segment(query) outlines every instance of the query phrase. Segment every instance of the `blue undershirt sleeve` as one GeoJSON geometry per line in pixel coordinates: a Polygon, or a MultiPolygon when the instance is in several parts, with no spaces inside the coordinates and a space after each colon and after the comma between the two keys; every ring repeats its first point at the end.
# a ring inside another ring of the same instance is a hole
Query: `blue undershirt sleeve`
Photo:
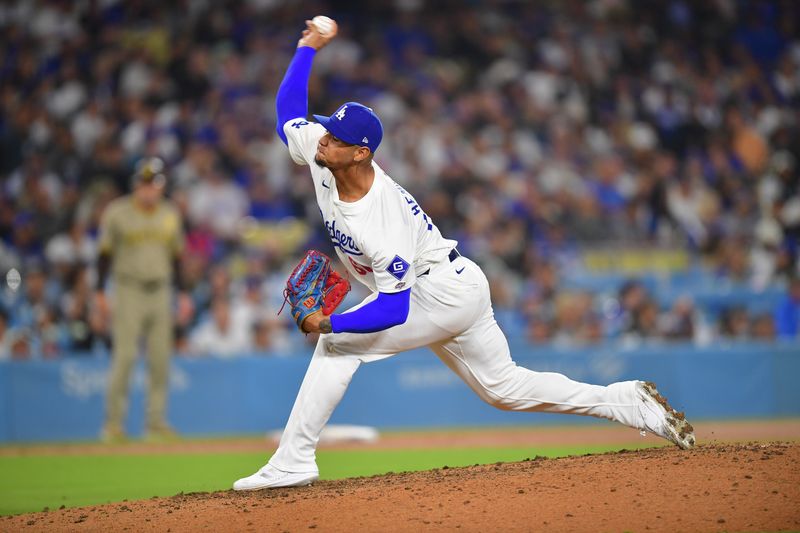
{"type": "Polygon", "coordinates": [[[379,293],[377,298],[352,312],[331,315],[330,320],[333,333],[349,332],[354,333],[368,333],[381,331],[405,322],[408,316],[410,301],[410,288],[398,293],[379,293]]]}
{"type": "Polygon", "coordinates": [[[317,51],[310,47],[304,46],[297,49],[283,79],[276,95],[276,106],[277,118],[276,131],[283,142],[288,145],[288,141],[283,129],[285,123],[292,119],[301,117],[305,118],[308,113],[308,85],[313,59],[317,51]]]}

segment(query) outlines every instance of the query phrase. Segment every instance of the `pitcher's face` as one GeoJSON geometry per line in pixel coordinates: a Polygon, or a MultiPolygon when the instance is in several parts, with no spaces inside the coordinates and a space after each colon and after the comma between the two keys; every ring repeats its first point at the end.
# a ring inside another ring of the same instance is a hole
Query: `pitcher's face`
{"type": "Polygon", "coordinates": [[[333,170],[345,168],[357,164],[369,155],[369,149],[361,146],[350,144],[336,137],[328,131],[319,140],[315,157],[315,163],[320,166],[333,170]]]}

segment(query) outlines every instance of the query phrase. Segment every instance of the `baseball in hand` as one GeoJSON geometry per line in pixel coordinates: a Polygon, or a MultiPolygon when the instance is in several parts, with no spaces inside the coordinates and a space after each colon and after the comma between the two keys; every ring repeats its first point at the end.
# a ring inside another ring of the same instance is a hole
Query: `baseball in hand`
{"type": "Polygon", "coordinates": [[[330,35],[334,31],[336,23],[330,18],[326,16],[316,16],[312,19],[312,23],[315,27],[321,36],[326,37],[330,35]]]}

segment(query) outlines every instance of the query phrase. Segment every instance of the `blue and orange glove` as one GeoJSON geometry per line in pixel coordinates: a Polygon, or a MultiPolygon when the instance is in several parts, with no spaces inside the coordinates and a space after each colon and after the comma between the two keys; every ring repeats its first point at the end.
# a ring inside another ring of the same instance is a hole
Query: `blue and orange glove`
{"type": "Polygon", "coordinates": [[[300,330],[304,332],[303,323],[308,316],[320,311],[326,316],[332,314],[342,301],[350,289],[350,282],[332,269],[330,258],[324,254],[315,250],[310,250],[295,268],[287,281],[284,293],[285,301],[291,305],[291,313],[300,330]]]}

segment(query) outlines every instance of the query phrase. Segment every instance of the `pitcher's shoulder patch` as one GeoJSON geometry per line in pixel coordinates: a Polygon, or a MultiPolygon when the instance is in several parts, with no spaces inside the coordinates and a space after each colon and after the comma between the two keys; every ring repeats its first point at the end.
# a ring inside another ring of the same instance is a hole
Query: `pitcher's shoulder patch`
{"type": "Polygon", "coordinates": [[[392,260],[389,265],[387,271],[399,281],[404,277],[409,268],[410,264],[398,255],[396,255],[392,260]]]}

